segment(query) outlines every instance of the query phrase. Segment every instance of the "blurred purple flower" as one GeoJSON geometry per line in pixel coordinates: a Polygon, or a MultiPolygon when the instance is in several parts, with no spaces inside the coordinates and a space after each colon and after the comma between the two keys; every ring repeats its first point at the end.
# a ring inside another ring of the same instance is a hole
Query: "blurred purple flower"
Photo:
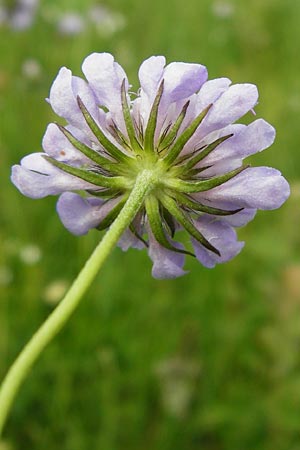
{"type": "Polygon", "coordinates": [[[221,78],[207,81],[207,69],[202,65],[176,62],[166,65],[164,56],[153,56],[143,62],[139,70],[140,89],[133,100],[128,93],[129,83],[124,71],[111,55],[93,53],[84,60],[82,69],[87,81],[75,76],[66,67],[60,70],[51,88],[49,101],[55,113],[67,120],[68,125],[64,127],[52,123],[48,127],[42,142],[45,153],[34,153],[23,158],[20,165],[15,165],[12,170],[12,181],[24,195],[34,198],[60,194],[57,211],[65,227],[78,236],[94,228],[102,230],[110,226],[122,208],[134,184],[137,174],[146,167],[160,173],[159,182],[146,198],[145,204],[119,242],[122,249],[147,247],[153,263],[152,275],[157,278],[175,278],[185,273],[183,269],[185,253],[191,253],[175,240],[177,230],[184,229],[190,234],[195,255],[203,265],[210,268],[231,259],[239,253],[243,246],[237,239],[235,228],[244,225],[253,219],[257,209],[275,209],[281,206],[289,196],[289,186],[278,170],[272,168],[243,166],[243,159],[270,146],[275,138],[275,129],[261,118],[248,125],[233,124],[256,106],[258,96],[256,85],[249,84],[232,84],[228,78],[221,78]],[[82,196],[74,192],[79,190],[87,194],[82,196]]]}
{"type": "Polygon", "coordinates": [[[17,4],[12,14],[10,19],[10,23],[11,27],[15,30],[19,30],[20,31],[25,30],[31,27],[33,23],[35,18],[39,0],[18,0],[17,4]]]}
{"type": "Polygon", "coordinates": [[[8,12],[4,6],[0,4],[0,26],[5,25],[8,19],[8,12]]]}

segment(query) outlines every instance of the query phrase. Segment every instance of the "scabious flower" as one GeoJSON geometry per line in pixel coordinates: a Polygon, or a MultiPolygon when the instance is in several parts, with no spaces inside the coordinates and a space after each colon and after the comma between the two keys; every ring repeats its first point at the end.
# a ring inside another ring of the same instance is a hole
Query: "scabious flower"
{"type": "Polygon", "coordinates": [[[157,278],[177,277],[185,273],[183,269],[185,254],[194,254],[203,265],[210,268],[231,259],[239,253],[245,243],[238,241],[235,229],[252,220],[258,209],[268,210],[280,207],[289,195],[289,185],[278,170],[267,167],[251,167],[242,164],[245,158],[270,146],[275,138],[275,129],[264,120],[258,119],[247,125],[234,123],[257,105],[258,93],[254,84],[232,84],[227,77],[207,81],[207,70],[203,65],[174,62],[167,65],[164,56],[153,56],[143,62],[139,70],[140,87],[136,95],[131,94],[127,76],[121,67],[109,53],[93,53],[84,60],[82,67],[86,80],[72,75],[71,71],[64,67],[59,72],[50,90],[49,102],[55,113],[67,121],[67,126],[50,123],[43,138],[44,153],[34,153],[27,156],[12,169],[12,181],[25,196],[40,198],[50,195],[60,195],[57,205],[57,211],[65,227],[75,235],[83,235],[93,228],[104,230],[112,224],[124,205],[140,172],[146,169],[155,173],[155,183],[136,216],[119,241],[119,245],[122,249],[147,247],[153,263],[152,275],[157,278]],[[176,240],[178,230],[186,230],[191,238],[192,247],[186,248],[176,240]]]}

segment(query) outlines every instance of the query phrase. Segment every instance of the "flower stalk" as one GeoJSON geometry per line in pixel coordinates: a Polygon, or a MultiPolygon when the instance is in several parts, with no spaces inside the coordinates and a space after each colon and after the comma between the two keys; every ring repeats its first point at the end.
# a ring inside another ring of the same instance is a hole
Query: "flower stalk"
{"type": "Polygon", "coordinates": [[[75,310],[84,295],[123,233],[129,226],[144,202],[145,198],[155,185],[157,177],[154,172],[148,170],[144,170],[137,176],[135,184],[123,208],[76,278],[68,292],[60,303],[27,344],[9,370],[0,388],[0,437],[9,412],[15,397],[23,381],[34,363],[45,348],[60,331],[75,310]]]}
{"type": "Polygon", "coordinates": [[[86,80],[73,76],[69,68],[61,68],[50,90],[49,101],[54,112],[68,123],[64,126],[55,123],[49,124],[43,139],[44,152],[28,155],[12,168],[12,181],[23,194],[33,198],[41,198],[51,195],[60,195],[57,205],[57,211],[64,226],[75,235],[84,235],[91,229],[108,230],[62,301],[26,346],[9,371],[0,390],[0,434],[13,401],[23,380],[40,354],[61,329],[72,314],[101,267],[116,244],[126,251],[130,247],[146,249],[153,263],[152,274],[154,278],[175,278],[186,274],[183,268],[186,254],[194,256],[206,267],[212,268],[233,258],[242,250],[244,243],[239,241],[235,228],[245,225],[253,219],[258,209],[275,209],[281,206],[289,196],[290,190],[287,182],[278,170],[268,167],[251,167],[242,163],[246,158],[269,147],[275,139],[275,129],[261,118],[247,125],[235,123],[256,106],[258,98],[257,86],[247,83],[231,85],[229,78],[208,79],[207,69],[201,64],[176,62],[167,65],[164,56],[153,56],[144,61],[139,70],[140,87],[134,99],[129,91],[130,85],[124,70],[109,53],[93,53],[84,60],[82,67],[86,80]],[[183,229],[190,235],[193,252],[188,251],[182,243],[177,241],[177,231],[183,229]]]}

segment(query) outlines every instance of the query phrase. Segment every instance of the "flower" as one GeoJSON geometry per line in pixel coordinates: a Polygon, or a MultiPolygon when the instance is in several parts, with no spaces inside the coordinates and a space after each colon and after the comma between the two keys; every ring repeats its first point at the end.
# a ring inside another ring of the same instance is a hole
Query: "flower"
{"type": "Polygon", "coordinates": [[[65,14],[59,19],[57,24],[57,28],[60,34],[65,35],[75,35],[79,34],[84,31],[86,25],[84,19],[80,14],[74,12],[70,12],[65,14]]]}
{"type": "Polygon", "coordinates": [[[27,29],[32,26],[35,19],[37,9],[39,0],[18,0],[15,8],[14,9],[10,18],[10,22],[11,28],[17,31],[22,31],[27,29]]]}
{"type": "Polygon", "coordinates": [[[289,185],[278,170],[267,167],[251,167],[242,164],[245,158],[270,146],[275,138],[275,129],[261,118],[247,125],[234,123],[255,107],[258,97],[257,87],[252,84],[233,84],[227,77],[207,81],[207,70],[203,65],[174,62],[167,65],[164,56],[153,56],[143,62],[139,70],[140,89],[135,96],[130,95],[127,76],[121,67],[109,53],[93,53],[84,60],[82,70],[87,81],[75,76],[65,66],[60,70],[50,90],[49,102],[54,112],[68,122],[67,126],[50,123],[43,138],[44,153],[33,153],[23,158],[20,165],[15,165],[12,170],[12,181],[24,195],[35,199],[51,195],[60,195],[57,205],[57,211],[65,227],[76,235],[83,235],[93,228],[103,230],[109,227],[118,215],[130,194],[138,174],[145,169],[155,171],[157,179],[155,186],[147,195],[142,207],[119,241],[119,245],[122,249],[147,247],[153,263],[152,275],[157,278],[172,278],[183,275],[185,254],[194,254],[203,265],[210,268],[231,259],[239,253],[245,243],[237,241],[236,228],[244,225],[254,218],[257,209],[274,209],[280,207],[289,196],[289,185]],[[176,240],[177,230],[187,230],[191,238],[193,253],[176,240]]]}
{"type": "Polygon", "coordinates": [[[103,5],[98,4],[90,7],[88,11],[88,16],[91,22],[96,28],[99,33],[105,36],[109,36],[123,29],[126,24],[125,17],[120,13],[114,11],[103,5]]]}

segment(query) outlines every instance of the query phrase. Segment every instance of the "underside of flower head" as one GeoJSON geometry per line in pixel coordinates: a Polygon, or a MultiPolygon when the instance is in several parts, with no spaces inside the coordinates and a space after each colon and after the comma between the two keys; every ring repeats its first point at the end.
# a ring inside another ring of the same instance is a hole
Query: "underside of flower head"
{"type": "Polygon", "coordinates": [[[46,153],[29,155],[23,159],[20,166],[14,166],[12,180],[23,194],[35,198],[60,194],[57,209],[63,223],[74,234],[85,234],[91,228],[103,230],[111,225],[122,209],[134,186],[137,177],[143,170],[151,173],[152,184],[144,203],[118,244],[124,249],[149,247],[149,255],[154,262],[152,274],[158,278],[175,277],[183,274],[184,253],[195,255],[203,265],[210,267],[233,258],[241,249],[244,243],[238,242],[234,227],[243,225],[253,218],[257,209],[271,209],[279,207],[289,195],[289,185],[277,170],[263,167],[253,168],[243,164],[243,159],[271,145],[275,137],[274,129],[260,118],[248,126],[233,123],[255,106],[258,97],[256,87],[250,84],[230,85],[230,81],[224,78],[208,81],[206,68],[198,64],[172,63],[166,66],[164,57],[151,57],[142,64],[139,73],[141,87],[137,96],[133,100],[128,93],[128,81],[125,73],[109,54],[92,54],[86,58],[82,68],[88,82],[73,76],[68,69],[62,68],[52,86],[49,100],[54,111],[68,121],[68,125],[50,124],[44,137],[43,144],[46,153]],[[193,251],[176,242],[176,231],[185,229],[191,237],[193,251]],[[71,191],[83,191],[84,196],[71,191]]]}

